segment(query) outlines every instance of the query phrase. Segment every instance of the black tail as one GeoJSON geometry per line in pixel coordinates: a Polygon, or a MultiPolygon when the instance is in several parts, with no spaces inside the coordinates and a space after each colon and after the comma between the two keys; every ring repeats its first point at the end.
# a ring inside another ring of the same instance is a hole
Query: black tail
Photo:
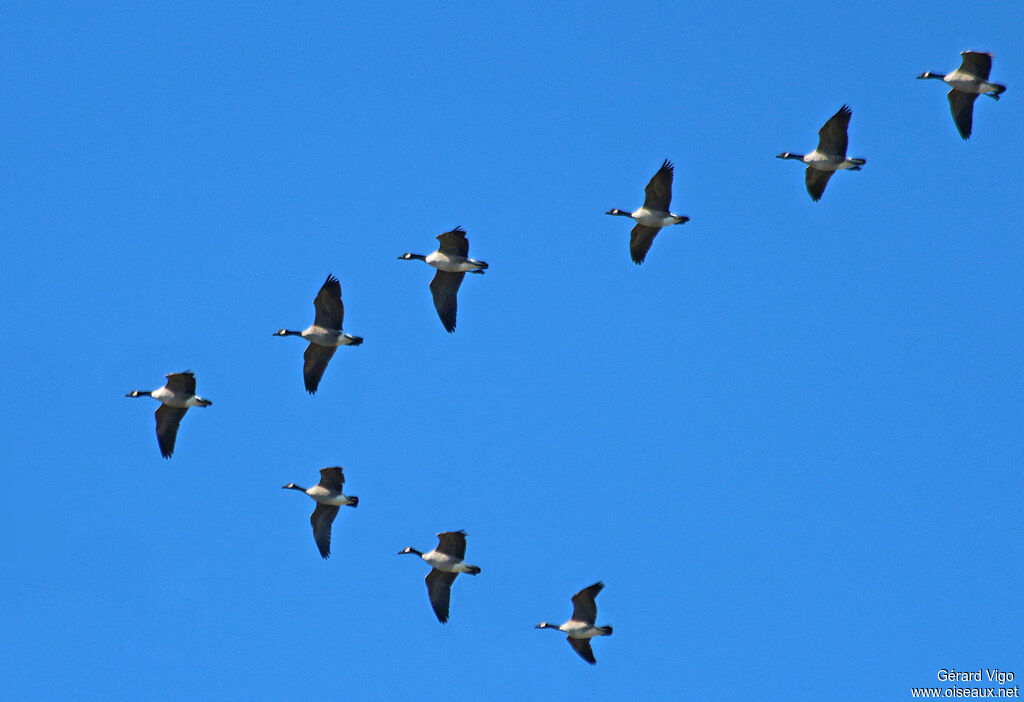
{"type": "Polygon", "coordinates": [[[473,575],[479,574],[481,572],[481,568],[477,566],[467,566],[468,568],[467,573],[473,575]]]}
{"type": "Polygon", "coordinates": [[[346,496],[352,501],[347,505],[352,507],[354,507],[353,508],[358,506],[359,502],[359,498],[356,496],[346,496]]]}

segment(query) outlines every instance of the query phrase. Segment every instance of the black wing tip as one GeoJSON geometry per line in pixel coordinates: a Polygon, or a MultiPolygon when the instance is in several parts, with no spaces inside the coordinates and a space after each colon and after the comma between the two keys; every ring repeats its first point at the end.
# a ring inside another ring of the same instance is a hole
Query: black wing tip
{"type": "Polygon", "coordinates": [[[663,162],[662,167],[658,170],[663,170],[674,171],[674,164],[670,160],[666,158],[663,162]]]}

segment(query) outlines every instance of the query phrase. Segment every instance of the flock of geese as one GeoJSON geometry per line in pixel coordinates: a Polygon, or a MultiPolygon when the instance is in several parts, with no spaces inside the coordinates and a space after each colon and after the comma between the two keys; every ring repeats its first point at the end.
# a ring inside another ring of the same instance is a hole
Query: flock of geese
{"type": "MultiPolygon", "coordinates": [[[[338,346],[359,346],[364,339],[343,331],[344,310],[339,279],[329,274],[314,300],[314,323],[300,332],[282,328],[274,336],[299,336],[309,343],[304,353],[303,376],[306,392],[314,394],[338,346]]],[[[421,260],[437,270],[429,286],[437,314],[445,330],[451,334],[456,329],[457,295],[466,273],[484,274],[489,264],[469,257],[469,244],[464,229],[458,227],[437,236],[439,249],[427,255],[403,253],[398,260],[421,260]]],[[[844,104],[820,129],[818,147],[808,155],[784,152],[776,157],[806,163],[805,182],[808,193],[815,202],[821,198],[832,175],[839,170],[860,170],[866,160],[846,156],[851,109],[844,104]]],[[[666,159],[645,188],[644,205],[631,212],[618,209],[607,210],[608,215],[629,217],[636,222],[631,231],[630,256],[637,265],[643,263],[659,231],[667,226],[687,223],[689,217],[670,212],[674,165],[666,159]]],[[[960,68],[948,74],[924,72],[917,78],[942,80],[950,86],[948,97],[954,122],[963,140],[971,137],[974,101],[981,94],[998,100],[1006,86],[989,82],[992,54],[965,50],[960,68]]],[[[451,587],[460,573],[479,575],[481,568],[465,562],[466,533],[460,530],[438,533],[438,546],[426,553],[409,546],[398,553],[416,555],[432,567],[425,579],[430,604],[439,622],[448,622],[451,587]]],[[[190,371],[168,374],[166,384],[153,391],[132,390],[126,397],[151,397],[161,403],[155,414],[157,442],[162,456],[168,460],[173,454],[180,424],[190,407],[209,407],[212,402],[197,395],[195,375],[190,371]]],[[[291,482],[281,488],[303,492],[317,503],[310,517],[314,541],[324,560],[330,555],[332,525],[342,506],[357,507],[360,498],[343,494],[344,469],[336,466],[320,469],[320,482],[308,489],[291,482]]],[[[576,653],[588,663],[595,664],[590,638],[612,635],[612,626],[596,626],[596,598],[605,585],[599,581],[572,595],[573,613],[569,620],[558,626],[544,621],[535,628],[561,630],[576,653]]]]}

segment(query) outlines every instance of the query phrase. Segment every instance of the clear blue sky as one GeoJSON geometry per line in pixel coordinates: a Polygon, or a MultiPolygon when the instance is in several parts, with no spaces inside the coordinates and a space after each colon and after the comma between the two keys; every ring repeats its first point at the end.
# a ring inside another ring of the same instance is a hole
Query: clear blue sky
{"type": "Polygon", "coordinates": [[[770,11],[727,0],[708,4],[526,3],[514,10],[464,3],[357,6],[340,3],[73,3],[0,9],[0,216],[5,376],[2,607],[0,696],[12,700],[560,699],[903,700],[944,668],[1024,671],[1022,633],[1024,200],[1021,196],[1024,10],[1018,0],[978,4],[780,2],[770,11]],[[338,349],[315,398],[301,387],[302,342],[270,334],[312,322],[312,298],[329,272],[342,280],[348,332],[366,337],[362,347],[338,349]],[[491,270],[462,285],[457,333],[445,334],[430,303],[428,266],[395,260],[404,251],[425,253],[456,224],[491,270]],[[1009,85],[1001,102],[978,99],[972,140],[957,136],[941,83],[913,80],[921,71],[953,71],[966,48],[994,52],[993,80],[1009,85]],[[661,232],[642,268],[628,260],[629,222],[602,213],[641,205],[644,185],[666,157],[677,164],[673,209],[692,221],[661,232]],[[773,157],[815,148],[818,128],[845,102],[853,108],[849,154],[868,159],[863,171],[837,173],[819,204],[805,193],[802,166],[773,157]],[[428,566],[396,552],[434,546],[436,531],[467,529],[468,559],[484,572],[455,582],[449,624],[433,619],[422,582],[428,566]],[[190,367],[213,407],[188,412],[171,462],[160,459],[153,430],[154,401],[123,398],[190,367]],[[360,507],[339,514],[330,561],[318,558],[307,521],[313,502],[280,486],[312,483],[325,465],[342,465],[360,507]],[[597,620],[616,632],[594,642],[598,666],[583,664],[560,636],[532,627],[568,618],[572,593],[603,579],[597,620]]]}

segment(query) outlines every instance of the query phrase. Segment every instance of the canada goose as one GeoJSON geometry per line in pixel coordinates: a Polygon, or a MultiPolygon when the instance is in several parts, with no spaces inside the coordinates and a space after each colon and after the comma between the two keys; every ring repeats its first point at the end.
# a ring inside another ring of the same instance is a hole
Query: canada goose
{"type": "Polygon", "coordinates": [[[459,573],[478,574],[482,570],[477,566],[468,564],[464,561],[466,546],[466,532],[458,531],[437,533],[440,542],[434,550],[423,553],[411,547],[404,548],[399,554],[415,554],[432,566],[432,569],[425,579],[429,598],[436,617],[442,624],[448,621],[451,586],[459,573]]]}
{"type": "Polygon", "coordinates": [[[632,212],[615,209],[608,210],[605,214],[629,217],[638,222],[631,231],[630,250],[632,261],[638,265],[643,263],[655,237],[664,226],[687,223],[690,217],[670,213],[669,208],[672,195],[672,186],[674,171],[673,165],[667,158],[645,188],[645,201],[642,207],[632,212]]]}
{"type": "Polygon", "coordinates": [[[168,459],[173,455],[178,428],[189,407],[204,407],[212,405],[211,401],[199,397],[195,394],[196,382],[194,375],[190,370],[166,375],[167,381],[165,385],[153,391],[134,390],[126,394],[126,397],[137,397],[148,396],[158,400],[163,404],[155,411],[156,425],[156,432],[161,453],[164,459],[168,459]]]}
{"type": "Polygon", "coordinates": [[[828,182],[834,172],[841,169],[860,170],[866,161],[860,158],[846,158],[848,138],[847,132],[852,113],[848,106],[843,105],[836,114],[831,117],[819,131],[819,144],[815,151],[806,155],[783,152],[776,158],[800,160],[808,165],[805,175],[806,188],[813,201],[819,201],[822,196],[828,182]]]}
{"type": "Polygon", "coordinates": [[[304,364],[303,371],[305,387],[309,394],[315,394],[319,383],[337,347],[348,345],[358,346],[363,343],[363,338],[342,332],[344,313],[344,306],[342,302],[340,282],[333,275],[329,275],[314,300],[315,314],[314,323],[303,331],[279,330],[272,335],[277,336],[299,335],[310,342],[304,354],[304,364]]]}
{"type": "Polygon", "coordinates": [[[1006,90],[1006,86],[988,82],[993,55],[985,52],[964,51],[961,66],[956,70],[948,74],[925,72],[916,77],[920,79],[941,79],[952,87],[947,95],[954,121],[961,136],[965,140],[971,136],[974,102],[980,93],[999,101],[999,95],[1006,90]]]}
{"type": "Polygon", "coordinates": [[[398,257],[399,260],[421,260],[438,269],[430,285],[435,307],[445,329],[451,334],[456,328],[457,294],[466,272],[481,274],[490,266],[485,262],[468,258],[469,245],[464,230],[457,226],[452,230],[436,236],[440,243],[439,250],[425,256],[419,254],[405,253],[398,257]]]}
{"type": "Polygon", "coordinates": [[[282,486],[282,489],[291,489],[303,492],[315,501],[317,505],[311,515],[310,520],[315,541],[322,558],[327,559],[330,555],[331,533],[332,526],[341,505],[357,507],[360,499],[355,496],[345,496],[342,491],[345,480],[342,467],[325,467],[319,471],[321,475],[319,483],[314,487],[307,489],[292,483],[282,486]]]}
{"type": "Polygon", "coordinates": [[[586,661],[591,664],[597,663],[591,647],[590,638],[597,636],[610,636],[614,629],[610,626],[595,626],[597,608],[595,598],[605,586],[602,582],[598,582],[581,590],[572,597],[573,609],[572,618],[559,626],[544,621],[535,627],[539,629],[549,628],[558,630],[567,634],[567,640],[574,650],[586,661]]]}

